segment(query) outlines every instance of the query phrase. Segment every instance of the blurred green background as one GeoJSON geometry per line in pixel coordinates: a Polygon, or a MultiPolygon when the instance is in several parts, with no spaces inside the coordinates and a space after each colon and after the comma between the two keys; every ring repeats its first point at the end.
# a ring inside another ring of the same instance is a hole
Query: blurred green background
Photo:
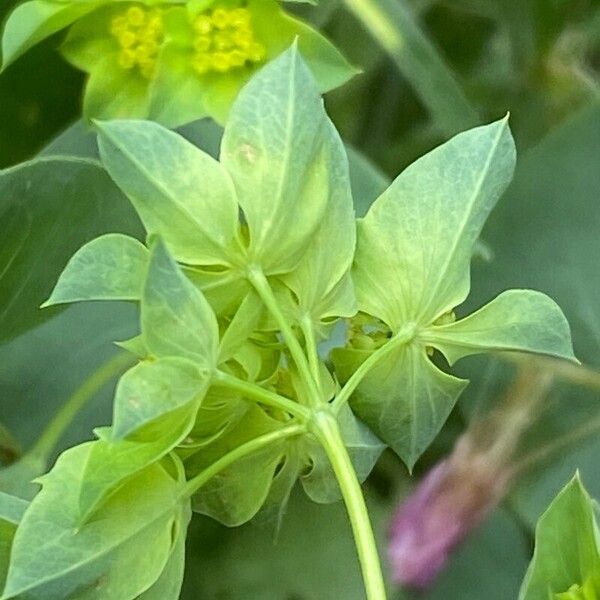
{"type": "MultiPolygon", "coordinates": [[[[357,204],[368,205],[382,184],[416,158],[460,130],[499,118],[509,110],[520,157],[515,181],[486,226],[484,238],[492,253],[489,261],[475,260],[470,307],[478,306],[508,287],[532,287],[549,293],[562,305],[572,325],[577,354],[582,361],[600,369],[600,1],[590,0],[321,0],[320,6],[294,5],[290,8],[319,25],[363,73],[327,98],[328,108],[344,139],[382,171],[378,175],[366,162],[354,171],[357,204]]],[[[0,173],[0,424],[0,447],[30,447],[55,411],[115,349],[111,343],[135,332],[135,315],[131,306],[74,306],[43,320],[37,307],[70,254],[85,241],[105,231],[139,232],[139,225],[122,196],[100,170],[59,160],[52,170],[33,164],[0,173]]],[[[195,518],[190,531],[188,569],[183,598],[191,600],[359,600],[363,595],[350,532],[341,506],[312,506],[299,495],[293,499],[275,545],[274,523],[258,522],[229,531],[205,519],[195,518]]],[[[537,425],[530,432],[523,449],[550,447],[549,458],[524,475],[502,507],[464,545],[426,599],[501,600],[515,598],[529,558],[535,519],[578,467],[590,491],[600,498],[599,441],[588,425],[600,419],[599,394],[563,382],[555,386],[537,425]]],[[[79,117],[83,77],[56,54],[60,35],[36,47],[0,76],[0,168],[10,167],[32,158],[79,117]]],[[[497,399],[511,374],[494,358],[464,361],[458,370],[473,381],[436,444],[421,463],[419,473],[448,450],[475,410],[482,411],[497,399]]],[[[410,484],[402,466],[387,454],[366,486],[384,556],[387,524],[394,506],[410,484]]],[[[88,405],[59,445],[64,447],[90,437],[92,428],[110,420],[111,382],[88,405]]],[[[53,144],[46,154],[90,155],[94,143],[81,125],[53,144]]],[[[218,145],[218,131],[204,123],[187,128],[184,133],[213,152],[218,145]]],[[[4,18],[15,2],[4,2],[0,14],[4,18]]]]}

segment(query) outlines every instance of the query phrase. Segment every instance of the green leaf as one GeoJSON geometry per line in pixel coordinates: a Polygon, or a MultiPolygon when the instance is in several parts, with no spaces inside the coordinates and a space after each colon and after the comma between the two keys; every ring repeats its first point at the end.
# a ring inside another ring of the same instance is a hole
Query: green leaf
{"type": "Polygon", "coordinates": [[[343,285],[343,281],[348,275],[354,256],[356,237],[355,221],[347,159],[342,141],[332,125],[330,131],[330,154],[326,161],[329,165],[327,188],[322,190],[328,195],[326,208],[321,224],[314,234],[298,267],[293,271],[284,277],[284,281],[293,291],[301,314],[308,315],[315,323],[331,317],[352,317],[357,311],[352,285],[343,285]]]}
{"type": "Polygon", "coordinates": [[[145,360],[149,358],[149,353],[144,341],[143,336],[140,334],[126,340],[115,342],[115,345],[125,350],[141,360],[145,360]]]}
{"type": "Polygon", "coordinates": [[[374,204],[359,224],[357,253],[355,260],[354,279],[360,309],[383,320],[395,331],[408,322],[427,325],[462,302],[468,294],[470,286],[469,270],[473,246],[487,217],[511,179],[515,161],[515,147],[505,118],[490,125],[476,128],[460,134],[418,160],[406,169],[374,204]]]}
{"type": "MultiPolygon", "coordinates": [[[[600,551],[599,534],[593,502],[587,493],[578,475],[562,490],[539,520],[536,530],[536,543],[534,555],[528,570],[519,595],[519,600],[546,600],[550,597],[570,598],[568,595],[554,596],[570,590],[573,585],[584,586],[591,580],[595,583],[593,591],[600,592],[600,551]]],[[[572,595],[573,600],[579,597],[572,595]]]]}
{"type": "Polygon", "coordinates": [[[217,364],[219,335],[216,318],[210,306],[202,294],[186,277],[181,269],[169,254],[163,243],[159,241],[152,247],[148,273],[141,305],[142,335],[150,352],[157,357],[178,356],[194,360],[200,368],[211,371],[217,364]]]}
{"type": "Polygon", "coordinates": [[[168,415],[175,416],[181,412],[188,414],[192,405],[197,408],[209,384],[209,380],[193,362],[181,358],[161,358],[157,360],[140,363],[127,372],[118,383],[115,399],[112,435],[114,440],[134,437],[138,439],[145,432],[144,438],[151,437],[152,424],[168,415]]]}
{"type": "Polygon", "coordinates": [[[175,524],[176,529],[175,538],[171,554],[165,567],[160,577],[152,587],[138,597],[137,600],[179,600],[184,575],[186,552],[186,539],[187,527],[191,517],[191,510],[187,502],[185,506],[182,510],[181,514],[175,524]]]}
{"type": "Polygon", "coordinates": [[[3,275],[0,290],[0,339],[9,339],[56,314],[57,309],[40,311],[39,306],[48,297],[67,261],[84,243],[106,232],[120,232],[136,235],[140,229],[137,217],[118,189],[98,163],[84,159],[55,157],[39,159],[0,172],[0,229],[5,232],[0,253],[0,271],[3,275]],[[82,201],[82,190],[85,190],[85,201],[82,201]]]}
{"type": "Polygon", "coordinates": [[[93,1],[82,3],[63,3],[44,0],[32,0],[17,7],[11,14],[4,28],[2,40],[2,70],[32,47],[46,38],[72,24],[73,22],[96,9],[104,0],[93,1]]]}
{"type": "Polygon", "coordinates": [[[13,539],[18,525],[21,520],[24,513],[28,506],[27,502],[16,497],[0,492],[0,590],[4,588],[5,581],[9,563],[13,539]]]}
{"type": "Polygon", "coordinates": [[[307,248],[325,213],[329,194],[329,175],[332,137],[329,124],[316,83],[294,46],[259,72],[241,92],[232,110],[225,131],[222,144],[221,161],[233,179],[249,231],[248,263],[260,265],[268,274],[283,273],[294,268],[307,248]]]}
{"type": "Polygon", "coordinates": [[[239,222],[237,201],[230,178],[218,162],[180,136],[152,122],[121,121],[98,123],[100,151],[103,163],[111,176],[128,196],[138,212],[149,234],[159,234],[173,255],[182,263],[206,265],[228,265],[231,257],[237,251],[239,222]]]}
{"type": "Polygon", "coordinates": [[[43,487],[26,512],[15,536],[6,587],[2,599],[25,598],[36,600],[59,600],[77,594],[78,598],[110,598],[114,600],[130,600],[149,588],[159,577],[168,559],[172,543],[172,526],[180,505],[180,487],[159,464],[151,466],[122,488],[105,504],[92,521],[82,526],[79,522],[79,489],[85,483],[82,479],[83,468],[93,444],[86,444],[74,448],[63,454],[50,474],[43,479],[43,487]]]}
{"type": "Polygon", "coordinates": [[[235,354],[257,328],[260,319],[264,311],[264,307],[257,294],[254,290],[250,290],[242,302],[234,317],[230,322],[220,341],[219,358],[220,363],[225,362],[234,356],[235,354]]]}
{"type": "Polygon", "coordinates": [[[0,470],[0,491],[26,500],[32,499],[38,491],[39,487],[34,481],[47,470],[47,457],[43,457],[33,453],[27,453],[17,461],[5,468],[0,470]]]}
{"type": "Polygon", "coordinates": [[[437,348],[443,353],[451,364],[465,356],[486,351],[510,351],[531,352],[575,360],[573,352],[569,325],[561,310],[554,301],[544,294],[529,290],[510,290],[501,294],[487,305],[463,319],[446,325],[432,325],[419,335],[420,341],[437,348]]]}
{"type": "Polygon", "coordinates": [[[249,409],[250,403],[238,395],[222,388],[212,386],[209,390],[203,400],[198,411],[195,423],[183,445],[187,448],[196,449],[210,444],[226,433],[242,419],[249,409]]]}
{"type": "Polygon", "coordinates": [[[168,417],[161,421],[161,430],[155,431],[153,439],[132,441],[115,439],[112,428],[98,429],[95,433],[101,438],[92,445],[84,465],[79,496],[79,522],[84,523],[125,483],[141,471],[162,458],[177,446],[187,435],[192,425],[195,412],[188,408],[187,414],[168,417]]]}
{"type": "Polygon", "coordinates": [[[50,297],[43,306],[81,301],[98,300],[140,300],[148,262],[148,252],[145,246],[133,238],[120,234],[108,234],[95,239],[84,246],[69,260],[50,297]]]}
{"type": "MultiPolygon", "coordinates": [[[[437,435],[467,383],[443,372],[434,365],[426,354],[426,350],[415,345],[407,345],[393,350],[369,372],[351,399],[351,406],[359,417],[371,428],[373,432],[399,455],[411,470],[417,460],[437,435]]],[[[332,359],[339,377],[344,383],[369,355],[368,351],[352,349],[335,349],[332,353],[332,359]]]]}
{"type": "MultiPolygon", "coordinates": [[[[208,481],[191,500],[194,511],[211,516],[229,527],[241,525],[253,518],[263,505],[268,496],[275,473],[285,454],[285,442],[280,442],[238,461],[208,481]]],[[[244,443],[261,435],[275,430],[283,424],[266,415],[258,406],[252,406],[244,418],[214,443],[199,450],[185,460],[186,471],[189,477],[202,471],[224,455],[244,443]]]]}

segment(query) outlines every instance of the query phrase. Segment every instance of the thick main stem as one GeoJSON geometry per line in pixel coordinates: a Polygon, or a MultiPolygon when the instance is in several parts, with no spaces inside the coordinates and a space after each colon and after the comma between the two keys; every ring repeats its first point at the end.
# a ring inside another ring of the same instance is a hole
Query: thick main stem
{"type": "Polygon", "coordinates": [[[360,484],[340,433],[338,424],[334,416],[327,411],[318,411],[314,416],[311,425],[311,430],[321,443],[330,461],[341,490],[351,524],[363,576],[367,600],[386,600],[386,591],[377,548],[371,524],[369,515],[360,484]]]}

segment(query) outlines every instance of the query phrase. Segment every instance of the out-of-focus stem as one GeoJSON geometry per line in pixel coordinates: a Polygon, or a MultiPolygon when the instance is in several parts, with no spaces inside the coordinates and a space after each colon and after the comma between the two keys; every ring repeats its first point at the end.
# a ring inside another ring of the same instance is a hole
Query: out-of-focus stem
{"type": "Polygon", "coordinates": [[[479,124],[478,113],[468,100],[456,78],[432,42],[423,31],[404,0],[344,0],[347,7],[361,21],[364,26],[394,61],[403,76],[407,79],[428,109],[437,128],[446,137],[479,124]]]}

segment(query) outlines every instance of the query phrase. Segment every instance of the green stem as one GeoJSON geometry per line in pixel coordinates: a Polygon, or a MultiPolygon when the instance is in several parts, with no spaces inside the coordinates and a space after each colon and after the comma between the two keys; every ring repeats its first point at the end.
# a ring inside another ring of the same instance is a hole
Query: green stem
{"type": "Polygon", "coordinates": [[[386,594],[384,581],[375,540],[362,490],[350,458],[348,454],[335,417],[328,411],[320,411],[314,414],[310,429],[322,445],[330,461],[338,482],[347,510],[353,532],[368,600],[386,600],[386,594]]]}
{"type": "Polygon", "coordinates": [[[239,460],[264,448],[277,442],[293,436],[300,435],[306,432],[306,426],[299,424],[292,424],[276,431],[263,435],[241,445],[225,455],[193,478],[189,480],[184,488],[182,496],[187,497],[191,496],[211,479],[225,469],[239,460]]]}
{"type": "Polygon", "coordinates": [[[308,358],[309,366],[314,380],[315,380],[319,390],[319,397],[322,398],[322,389],[320,367],[320,362],[318,354],[318,349],[312,320],[309,315],[305,315],[300,321],[300,325],[304,336],[308,358]]]}
{"type": "Polygon", "coordinates": [[[104,363],[86,379],[80,387],[70,396],[45,429],[28,454],[44,458],[49,457],[64,433],[79,412],[87,403],[105,384],[136,360],[128,353],[120,353],[104,363]]]}
{"type": "Polygon", "coordinates": [[[258,385],[251,382],[245,381],[222,371],[217,371],[214,376],[213,380],[216,385],[220,385],[234,391],[239,392],[246,397],[257,401],[263,404],[280,409],[304,421],[308,420],[310,413],[305,407],[287,398],[263,388],[258,385]]]}
{"type": "Polygon", "coordinates": [[[357,369],[348,380],[332,404],[335,413],[339,412],[342,407],[349,399],[358,386],[371,369],[375,367],[381,360],[400,346],[409,342],[414,336],[414,328],[407,328],[399,331],[396,335],[370,355],[357,369]]]}
{"type": "Polygon", "coordinates": [[[600,417],[596,417],[571,431],[559,437],[553,441],[535,450],[516,463],[512,468],[513,473],[518,476],[535,466],[546,461],[553,455],[555,455],[565,449],[570,448],[576,443],[590,437],[595,434],[600,430],[600,417]]]}
{"type": "Polygon", "coordinates": [[[413,87],[429,111],[436,126],[441,133],[448,136],[478,124],[479,120],[477,112],[465,95],[456,77],[441,55],[439,51],[422,29],[405,1],[391,0],[344,0],[347,7],[357,18],[394,61],[401,73],[413,87]]]}
{"type": "Polygon", "coordinates": [[[316,407],[321,404],[321,398],[316,380],[314,379],[305,354],[291,326],[281,311],[270,285],[266,277],[260,268],[249,269],[249,280],[256,290],[266,307],[275,319],[283,335],[292,357],[303,381],[308,388],[307,400],[311,406],[316,407]]]}

